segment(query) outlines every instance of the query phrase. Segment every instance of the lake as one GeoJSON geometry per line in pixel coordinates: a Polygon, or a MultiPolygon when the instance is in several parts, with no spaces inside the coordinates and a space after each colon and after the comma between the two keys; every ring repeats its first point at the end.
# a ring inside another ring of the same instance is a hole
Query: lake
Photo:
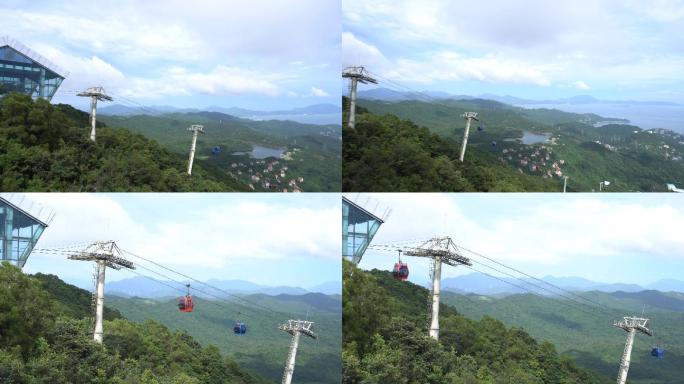
{"type": "Polygon", "coordinates": [[[542,134],[538,134],[527,131],[523,131],[523,136],[519,139],[507,139],[504,141],[521,141],[522,144],[529,145],[548,142],[550,136],[542,134]]]}
{"type": "Polygon", "coordinates": [[[547,135],[539,134],[531,133],[533,132],[524,131],[521,140],[523,144],[528,145],[539,143],[543,143],[548,142],[549,138],[547,135]]]}
{"type": "Polygon", "coordinates": [[[264,159],[270,157],[280,158],[281,155],[285,152],[285,148],[275,148],[265,147],[257,145],[253,145],[252,152],[234,152],[233,155],[248,155],[252,158],[259,159],[264,159]]]}
{"type": "Polygon", "coordinates": [[[654,105],[639,105],[621,104],[598,103],[594,104],[537,104],[521,105],[521,107],[530,109],[537,108],[557,109],[563,111],[575,113],[593,113],[608,118],[622,118],[630,120],[630,124],[638,126],[643,129],[662,128],[669,129],[676,132],[684,134],[684,106],[654,105]]]}

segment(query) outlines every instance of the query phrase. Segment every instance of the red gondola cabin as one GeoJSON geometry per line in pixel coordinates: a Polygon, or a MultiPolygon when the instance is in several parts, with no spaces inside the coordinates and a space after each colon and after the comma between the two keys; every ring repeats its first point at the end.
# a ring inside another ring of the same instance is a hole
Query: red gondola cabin
{"type": "Polygon", "coordinates": [[[181,312],[192,312],[194,307],[192,298],[189,294],[185,296],[180,298],[178,303],[178,307],[181,312]]]}
{"type": "Polygon", "coordinates": [[[407,280],[409,275],[409,269],[407,264],[399,262],[394,264],[393,274],[394,278],[403,281],[407,280]]]}

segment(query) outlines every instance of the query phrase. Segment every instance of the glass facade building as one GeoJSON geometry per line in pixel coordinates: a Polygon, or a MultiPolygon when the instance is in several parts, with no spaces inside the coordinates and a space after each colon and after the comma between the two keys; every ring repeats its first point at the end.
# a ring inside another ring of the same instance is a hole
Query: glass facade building
{"type": "Polygon", "coordinates": [[[21,209],[4,197],[0,197],[0,261],[7,261],[22,268],[25,264],[36,243],[46,228],[47,224],[21,209]]]}
{"type": "Polygon", "coordinates": [[[343,226],[342,224],[343,231],[342,252],[343,256],[356,264],[360,262],[368,246],[384,221],[371,213],[352,201],[343,196],[343,226]]]}
{"type": "Polygon", "coordinates": [[[50,101],[66,76],[59,74],[65,72],[41,56],[17,41],[7,37],[0,37],[0,96],[12,92],[19,92],[29,95],[34,99],[43,98],[50,101]]]}

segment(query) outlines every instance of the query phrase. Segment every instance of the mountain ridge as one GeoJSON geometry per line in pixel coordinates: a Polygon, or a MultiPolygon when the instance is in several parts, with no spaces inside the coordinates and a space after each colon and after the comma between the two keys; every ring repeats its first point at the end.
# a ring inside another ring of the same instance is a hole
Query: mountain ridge
{"type": "Polygon", "coordinates": [[[476,96],[453,94],[447,92],[435,91],[405,92],[392,90],[387,88],[380,87],[367,90],[358,91],[358,98],[363,99],[390,101],[421,100],[427,97],[438,99],[466,100],[479,99],[484,99],[491,100],[513,105],[532,105],[555,104],[609,104],[642,105],[682,106],[682,104],[666,101],[648,101],[626,100],[607,100],[601,99],[588,95],[579,95],[568,97],[553,99],[543,99],[539,100],[523,98],[509,95],[502,96],[489,93],[481,94],[476,96]],[[422,97],[416,97],[421,93],[422,97]]]}
{"type": "MultiPolygon", "coordinates": [[[[663,279],[649,284],[643,285],[624,283],[607,283],[594,281],[580,277],[572,276],[559,277],[551,276],[546,276],[540,279],[555,285],[567,290],[583,292],[596,291],[609,293],[622,291],[632,293],[651,290],[663,292],[684,292],[684,281],[673,279],[663,279]]],[[[458,292],[465,292],[486,295],[496,295],[520,293],[526,291],[508,284],[517,282],[514,278],[501,277],[501,279],[510,283],[506,283],[493,279],[485,275],[473,273],[455,277],[442,279],[442,285],[443,289],[458,292]]],[[[541,284],[529,278],[522,279],[531,283],[541,284]]]]}
{"type": "MultiPolygon", "coordinates": [[[[236,279],[226,280],[210,279],[205,282],[231,294],[245,295],[260,294],[271,296],[277,296],[283,294],[297,296],[319,293],[327,295],[341,294],[341,283],[331,281],[305,288],[292,286],[271,286],[258,284],[244,280],[236,279]]],[[[106,292],[123,297],[156,298],[170,297],[177,296],[179,291],[142,277],[133,277],[120,280],[108,282],[106,288],[106,292]]],[[[221,297],[226,296],[226,293],[219,290],[216,290],[202,286],[202,290],[221,297]]],[[[205,297],[206,295],[200,292],[195,292],[196,296],[205,297]]],[[[179,284],[179,289],[184,288],[179,284]]],[[[186,283],[195,284],[191,281],[186,283]]]]}
{"type": "MultiPolygon", "coordinates": [[[[288,109],[268,111],[269,110],[259,110],[236,107],[223,107],[214,105],[201,108],[183,108],[164,105],[156,106],[144,106],[136,107],[120,104],[116,104],[106,105],[98,108],[98,114],[103,115],[125,116],[138,115],[161,115],[169,113],[210,112],[218,112],[239,117],[261,116],[282,115],[313,114],[322,114],[341,113],[341,107],[330,103],[321,103],[288,109]]],[[[90,112],[85,110],[83,112],[90,112]]]]}

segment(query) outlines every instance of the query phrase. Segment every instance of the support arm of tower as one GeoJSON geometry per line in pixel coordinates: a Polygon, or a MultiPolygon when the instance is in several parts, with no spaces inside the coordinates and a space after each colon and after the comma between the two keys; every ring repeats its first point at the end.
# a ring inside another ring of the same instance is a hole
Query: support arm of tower
{"type": "Polygon", "coordinates": [[[313,322],[309,321],[295,320],[288,320],[288,322],[279,326],[279,329],[293,335],[282,379],[282,384],[291,384],[295,367],[296,356],[301,334],[316,340],[317,336],[313,331],[313,322]]]}
{"type": "Polygon", "coordinates": [[[69,259],[83,261],[95,261],[97,265],[96,297],[95,320],[95,324],[93,332],[93,339],[99,343],[103,343],[103,320],[104,306],[105,276],[106,268],[109,267],[117,270],[122,268],[135,269],[134,263],[120,256],[120,250],[114,241],[105,241],[103,242],[96,242],[90,245],[83,251],[75,255],[69,256],[69,259]]]}
{"type": "Polygon", "coordinates": [[[624,317],[623,319],[614,323],[613,325],[628,332],[628,334],[620,364],[617,380],[617,384],[625,384],[626,382],[631,360],[631,354],[636,333],[639,332],[652,337],[652,332],[648,327],[648,323],[649,319],[633,317],[624,317]]]}
{"type": "Polygon", "coordinates": [[[435,237],[425,242],[418,247],[409,249],[405,251],[405,255],[419,257],[425,257],[433,259],[432,287],[431,292],[431,306],[429,336],[439,341],[439,313],[441,282],[441,275],[442,263],[453,266],[464,265],[472,265],[470,259],[460,254],[457,248],[450,237],[435,237]]]}
{"type": "Polygon", "coordinates": [[[368,83],[377,84],[377,80],[369,76],[363,66],[354,66],[345,68],[342,73],[342,78],[350,78],[350,103],[348,127],[355,130],[355,114],[357,95],[357,83],[368,84],[368,83]]]}

